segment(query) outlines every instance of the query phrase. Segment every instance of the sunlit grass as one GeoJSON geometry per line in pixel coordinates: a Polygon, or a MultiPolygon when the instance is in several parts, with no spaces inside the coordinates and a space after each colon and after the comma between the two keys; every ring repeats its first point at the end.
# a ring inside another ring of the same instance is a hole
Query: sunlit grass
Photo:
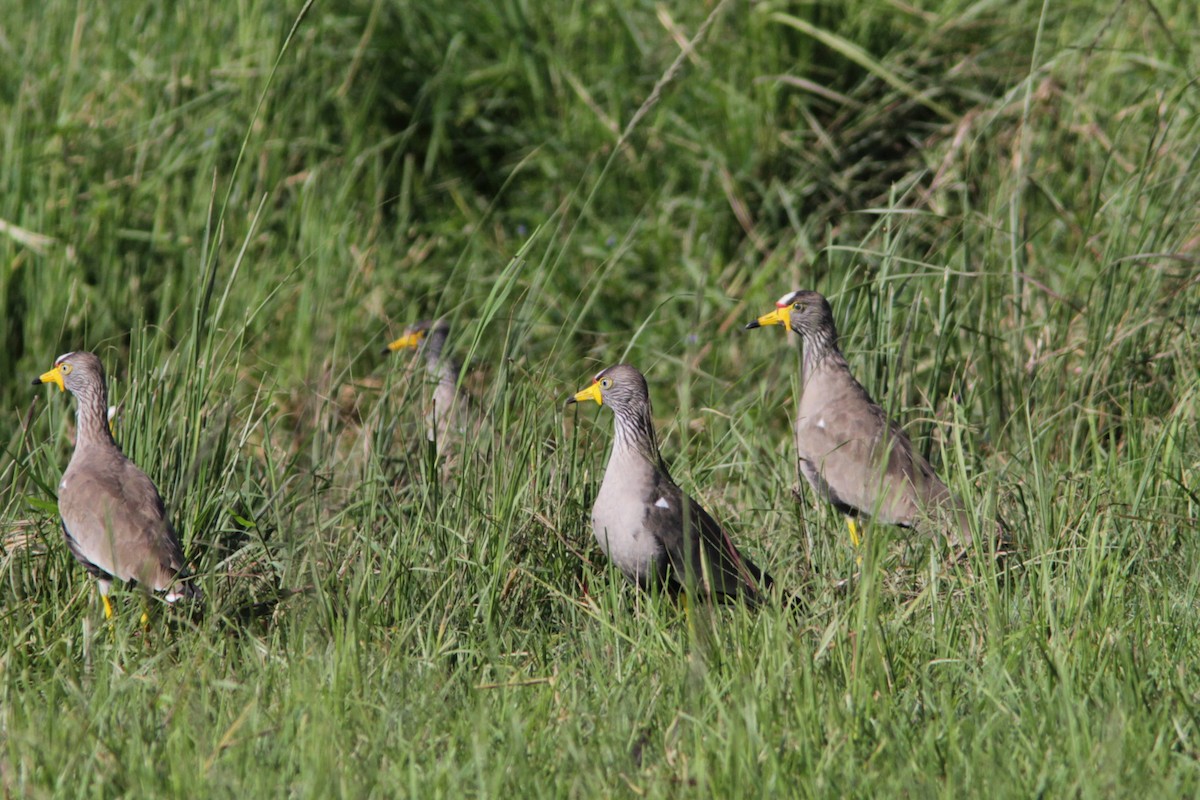
{"type": "Polygon", "coordinates": [[[947,3],[936,12],[876,3],[648,6],[350,2],[283,13],[260,7],[14,4],[0,24],[0,297],[10,423],[1,432],[0,784],[13,796],[808,796],[1187,796],[1197,793],[1197,469],[1199,193],[1193,5],[947,3]],[[964,565],[948,567],[934,544],[869,526],[860,580],[840,516],[797,484],[789,420],[800,372],[793,345],[779,330],[744,336],[741,325],[799,286],[828,295],[852,369],[984,523],[1003,516],[1017,547],[1002,565],[981,544],[964,565]],[[603,560],[588,527],[613,425],[607,410],[563,409],[567,394],[619,359],[646,371],[667,464],[796,604],[709,609],[634,592],[603,560]],[[73,401],[29,382],[63,350],[93,349],[108,367],[118,442],[161,486],[208,599],[197,609],[159,607],[143,629],[136,594],[119,593],[116,622],[104,624],[91,582],[62,545],[52,503],[73,439],[73,401]],[[379,348],[410,320],[446,316],[483,426],[437,459],[424,439],[423,384],[379,348]]]}

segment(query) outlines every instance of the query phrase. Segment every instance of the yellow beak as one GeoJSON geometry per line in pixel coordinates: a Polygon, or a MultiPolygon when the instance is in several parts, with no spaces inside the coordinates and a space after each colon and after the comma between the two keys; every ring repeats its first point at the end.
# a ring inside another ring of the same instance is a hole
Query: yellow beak
{"type": "Polygon", "coordinates": [[[56,384],[61,391],[65,391],[65,387],[61,370],[61,366],[56,366],[51,370],[41,374],[35,384],[56,384]]]}
{"type": "Polygon", "coordinates": [[[567,403],[583,402],[589,400],[593,400],[599,405],[603,405],[603,397],[601,391],[599,382],[594,382],[591,386],[578,392],[569,399],[567,403]]]}
{"type": "Polygon", "coordinates": [[[791,306],[785,306],[758,318],[744,327],[750,329],[775,325],[782,325],[787,329],[791,330],[789,312],[791,306]]]}
{"type": "Polygon", "coordinates": [[[395,340],[387,345],[386,349],[393,352],[405,349],[416,348],[423,337],[424,331],[416,331],[405,335],[395,340]]]}

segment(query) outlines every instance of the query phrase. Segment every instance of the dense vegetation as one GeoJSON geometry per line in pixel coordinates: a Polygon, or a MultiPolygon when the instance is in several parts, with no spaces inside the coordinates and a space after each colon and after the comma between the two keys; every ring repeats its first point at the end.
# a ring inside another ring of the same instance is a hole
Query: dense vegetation
{"type": "Polygon", "coordinates": [[[8,2],[0,21],[0,314],[6,414],[0,458],[0,786],[6,796],[961,796],[1189,796],[1200,792],[1200,727],[1198,339],[1200,333],[1199,6],[1190,1],[695,3],[345,0],[283,11],[275,4],[8,2]],[[1003,515],[1017,548],[1000,566],[984,544],[954,567],[935,544],[872,526],[859,568],[839,515],[797,485],[789,426],[799,362],[778,329],[742,335],[741,324],[801,286],[830,296],[851,366],[981,520],[1003,515]],[[605,566],[587,518],[608,450],[609,412],[561,406],[599,368],[622,359],[648,373],[664,453],[674,473],[798,602],[749,612],[638,594],[605,566]],[[198,609],[159,607],[143,627],[136,593],[117,594],[118,618],[105,624],[92,583],[61,544],[54,491],[71,450],[74,402],[28,382],[71,349],[95,350],[108,366],[119,442],[162,488],[208,596],[198,609]],[[410,320],[447,316],[484,428],[437,458],[423,440],[423,385],[378,349],[410,320]]]}

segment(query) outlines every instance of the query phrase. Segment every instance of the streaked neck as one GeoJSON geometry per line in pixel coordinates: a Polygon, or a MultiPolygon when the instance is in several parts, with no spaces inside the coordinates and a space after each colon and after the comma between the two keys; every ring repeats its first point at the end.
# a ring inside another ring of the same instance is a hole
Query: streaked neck
{"type": "Polygon", "coordinates": [[[846,363],[838,347],[836,330],[831,328],[817,331],[805,331],[802,337],[802,373],[805,381],[823,364],[828,361],[832,363],[846,363]]]}
{"type": "Polygon", "coordinates": [[[620,412],[614,412],[615,420],[615,435],[613,445],[613,456],[617,457],[637,454],[654,464],[659,464],[660,458],[650,409],[648,405],[639,410],[624,410],[620,412]]]}
{"type": "Polygon", "coordinates": [[[98,445],[116,446],[109,427],[107,415],[107,391],[102,382],[97,385],[84,387],[73,390],[77,402],[76,415],[76,447],[98,445]]]}

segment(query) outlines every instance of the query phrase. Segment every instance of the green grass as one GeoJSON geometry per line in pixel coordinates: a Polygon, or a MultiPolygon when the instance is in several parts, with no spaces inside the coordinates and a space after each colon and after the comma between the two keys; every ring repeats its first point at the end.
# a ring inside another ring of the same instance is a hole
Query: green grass
{"type": "Polygon", "coordinates": [[[472,2],[314,4],[299,17],[264,4],[85,5],[12,1],[0,21],[0,356],[8,414],[0,435],[0,786],[6,796],[864,796],[1192,796],[1200,792],[1198,339],[1200,335],[1200,103],[1194,2],[688,4],[472,2]],[[853,371],[906,429],[980,521],[1001,513],[1018,550],[1001,574],[981,546],[962,567],[944,568],[939,550],[888,528],[870,528],[861,582],[836,588],[856,568],[840,517],[805,490],[798,503],[789,421],[799,362],[779,331],[738,330],[787,290],[804,287],[829,295],[853,371]],[[675,474],[799,603],[799,610],[707,608],[636,593],[608,569],[589,532],[588,513],[608,453],[609,412],[561,406],[599,368],[624,358],[647,372],[665,455],[675,474]],[[106,362],[121,446],[159,482],[208,598],[197,611],[161,608],[143,630],[135,594],[117,594],[117,620],[104,624],[93,585],[62,545],[52,502],[73,442],[72,400],[28,383],[62,351],[87,348],[106,362]],[[423,447],[420,390],[378,349],[410,320],[447,315],[487,425],[439,462],[423,447]]]}

